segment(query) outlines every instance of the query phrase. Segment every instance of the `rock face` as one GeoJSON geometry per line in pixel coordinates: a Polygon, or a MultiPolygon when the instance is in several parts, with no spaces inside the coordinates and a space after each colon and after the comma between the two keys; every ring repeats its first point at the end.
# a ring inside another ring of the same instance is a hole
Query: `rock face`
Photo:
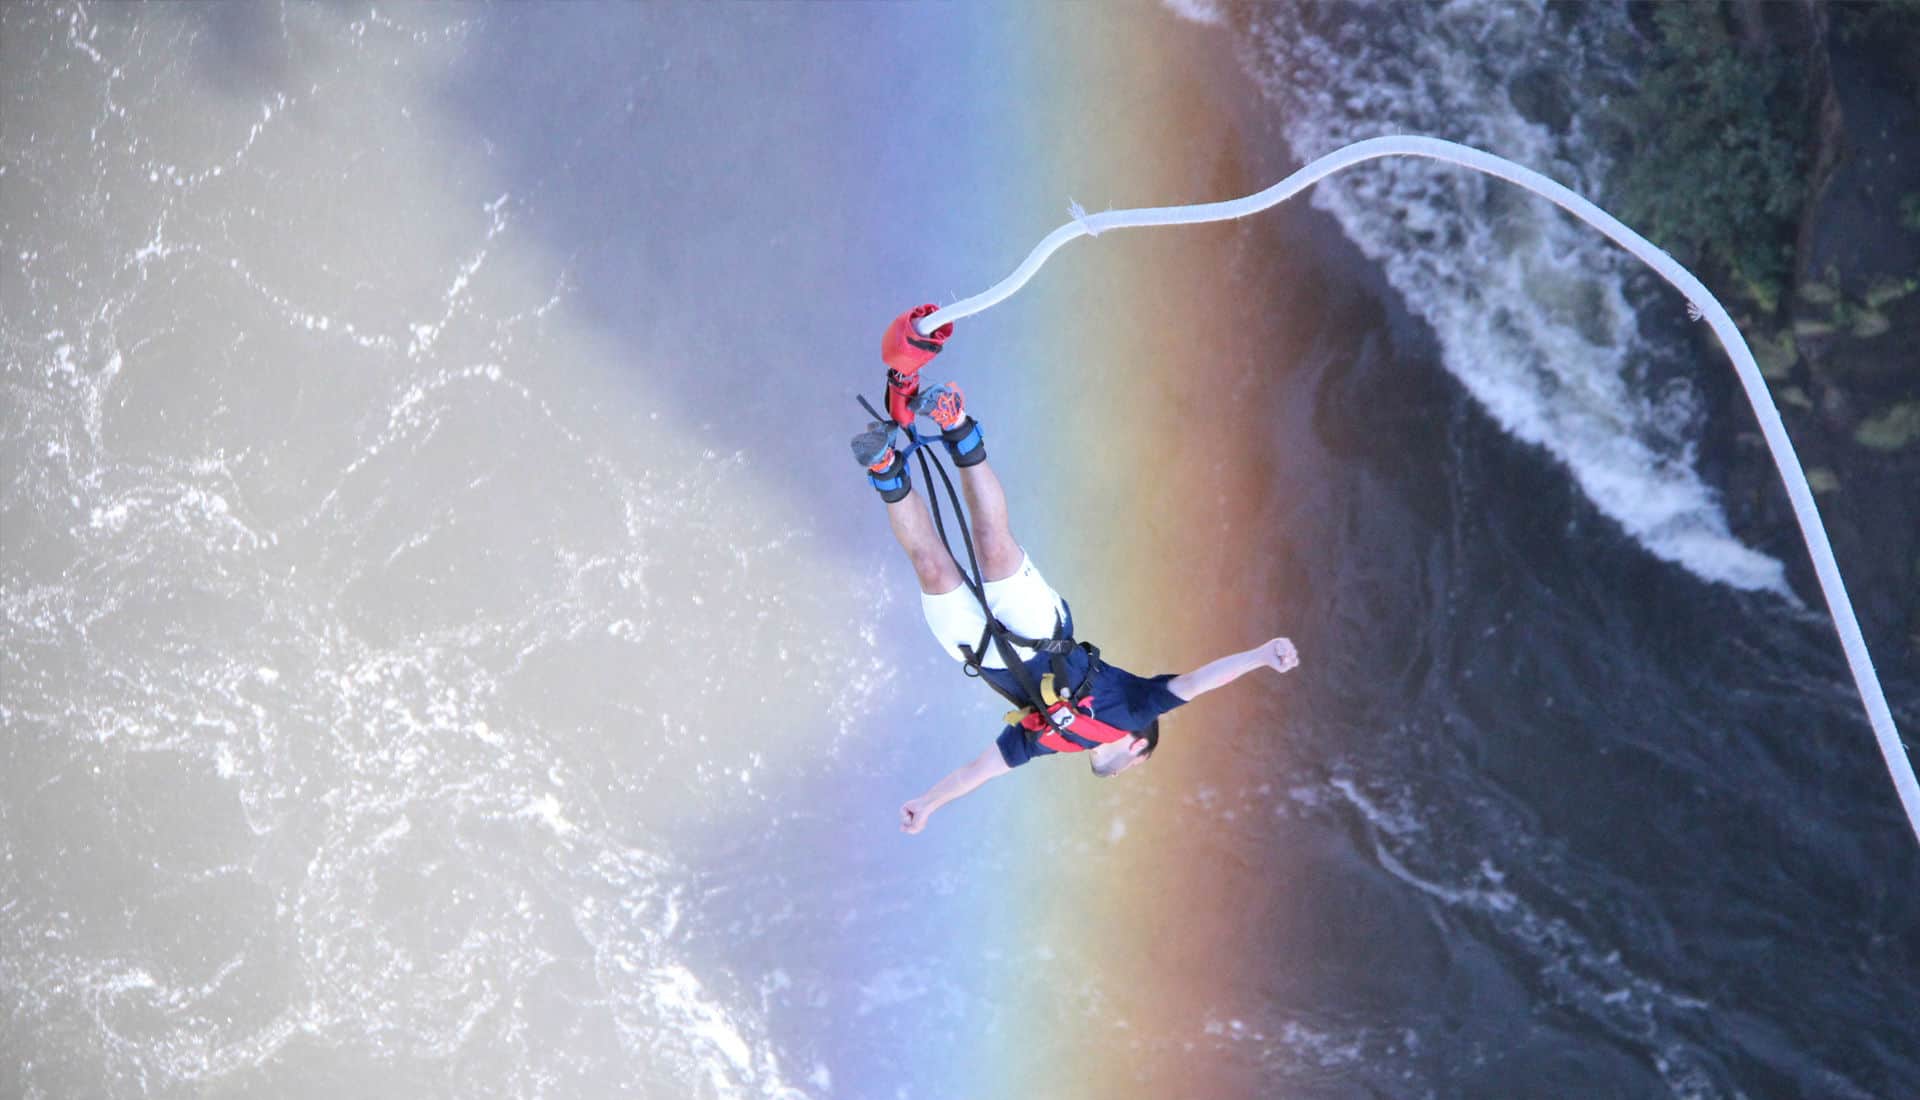
{"type": "MultiPolygon", "coordinates": [[[[1890,671],[1920,676],[1920,219],[1914,215],[1920,203],[1920,6],[1768,6],[1758,14],[1780,46],[1799,52],[1814,104],[1809,196],[1799,221],[1793,287],[1772,322],[1753,322],[1752,343],[1803,462],[1820,470],[1819,503],[1878,661],[1890,671]]],[[[1796,564],[1800,590],[1817,599],[1790,509],[1757,435],[1734,447],[1727,498],[1737,530],[1796,564]]]]}
{"type": "MultiPolygon", "coordinates": [[[[1821,63],[1809,67],[1831,76],[1825,98],[1835,109],[1821,114],[1819,146],[1834,150],[1832,171],[1819,176],[1802,218],[1793,310],[1796,322],[1828,325],[1830,331],[1803,349],[1815,372],[1852,383],[1869,382],[1869,389],[1911,389],[1920,371],[1913,338],[1920,333],[1920,227],[1903,224],[1903,200],[1920,191],[1920,34],[1870,34],[1857,22],[1843,21],[1827,34],[1821,63]]],[[[1918,11],[1907,22],[1920,23],[1918,11]]]]}

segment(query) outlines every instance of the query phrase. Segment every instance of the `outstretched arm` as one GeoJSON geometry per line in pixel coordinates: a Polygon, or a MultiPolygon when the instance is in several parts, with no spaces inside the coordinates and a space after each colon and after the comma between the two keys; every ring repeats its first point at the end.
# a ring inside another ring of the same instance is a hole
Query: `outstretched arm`
{"type": "Polygon", "coordinates": [[[980,756],[952,772],[919,798],[907,802],[901,809],[901,827],[904,832],[915,835],[924,828],[927,818],[936,810],[947,803],[970,793],[989,780],[1011,771],[1005,762],[997,745],[990,745],[980,756]]]}
{"type": "Polygon", "coordinates": [[[1222,686],[1257,668],[1266,667],[1284,673],[1299,665],[1299,657],[1293,644],[1287,638],[1275,638],[1257,647],[1217,659],[1193,671],[1173,678],[1168,684],[1169,689],[1186,701],[1222,686]]]}

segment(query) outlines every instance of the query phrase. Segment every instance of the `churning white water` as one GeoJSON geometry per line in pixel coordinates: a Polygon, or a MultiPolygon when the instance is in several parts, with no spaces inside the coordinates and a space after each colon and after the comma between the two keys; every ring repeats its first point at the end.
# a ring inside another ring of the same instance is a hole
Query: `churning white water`
{"type": "MultiPolygon", "coordinates": [[[[1785,591],[1782,563],[1741,543],[1731,534],[1715,493],[1700,477],[1694,445],[1702,413],[1697,392],[1685,379],[1649,380],[1650,362],[1660,354],[1640,333],[1625,287],[1641,266],[1595,232],[1505,183],[1425,163],[1388,161],[1322,182],[1312,194],[1436,334],[1445,366],[1507,432],[1554,455],[1598,508],[1647,550],[1706,579],[1740,588],[1785,591]]],[[[1411,132],[1460,142],[1517,161],[1605,203],[1606,156],[1583,130],[1578,110],[1549,122],[1529,120],[1514,103],[1516,87],[1531,87],[1547,104],[1577,93],[1585,68],[1621,51],[1597,49],[1595,39],[1629,34],[1624,9],[1598,8],[1566,21],[1541,6],[1470,0],[1442,5],[1395,4],[1318,9],[1289,5],[1258,9],[1240,48],[1244,65],[1265,91],[1293,154],[1304,162],[1361,138],[1411,132]]],[[[1172,10],[1203,23],[1222,18],[1217,8],[1177,3],[1172,10]]],[[[1657,300],[1678,313],[1686,305],[1676,294],[1657,300]]]]}
{"type": "MultiPolygon", "coordinates": [[[[0,1095],[39,1097],[127,1095],[789,1095],[830,1074],[804,1053],[790,1066],[770,1039],[765,980],[718,968],[701,938],[743,906],[706,888],[686,853],[771,810],[767,785],[851,724],[879,683],[872,603],[839,598],[861,582],[829,562],[792,501],[755,483],[744,451],[706,435],[670,383],[683,364],[663,355],[640,363],[581,308],[570,263],[525,226],[543,196],[517,191],[443,91],[478,31],[460,12],[434,8],[353,17],[333,8],[8,6],[0,14],[5,127],[0,132],[0,543],[0,1020],[0,1095]]],[[[672,338],[679,287],[635,285],[634,314],[672,338]]]]}

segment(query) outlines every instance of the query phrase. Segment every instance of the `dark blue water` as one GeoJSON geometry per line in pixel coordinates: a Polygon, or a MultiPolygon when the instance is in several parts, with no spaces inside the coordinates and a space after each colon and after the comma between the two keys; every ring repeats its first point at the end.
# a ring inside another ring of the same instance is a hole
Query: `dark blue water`
{"type": "MultiPolygon", "coordinates": [[[[1563,462],[1503,429],[1465,389],[1433,329],[1323,213],[1297,207],[1251,229],[1268,257],[1314,256],[1324,281],[1272,280],[1264,292],[1304,296],[1312,332],[1290,328],[1272,366],[1275,456],[1307,503],[1264,517],[1276,537],[1273,600],[1312,594],[1295,637],[1316,658],[1304,723],[1249,766],[1290,793],[1277,817],[1242,826],[1240,840],[1254,848],[1307,854],[1273,920],[1296,930],[1292,956],[1263,960],[1275,972],[1310,976],[1279,983],[1251,1026],[1316,1020],[1311,1043],[1222,1045],[1251,1093],[1303,1096],[1900,1097],[1920,1088],[1920,859],[1821,606],[1709,582],[1680,564],[1660,560],[1580,491],[1563,462]]],[[[1716,360],[1678,366],[1700,396],[1692,443],[1710,445],[1750,423],[1716,360]]],[[[1909,668],[1882,667],[1901,729],[1920,723],[1920,687],[1909,668]]],[[[1274,178],[1296,161],[1284,142],[1269,140],[1261,170],[1274,178]]],[[[1252,287],[1261,260],[1235,274],[1252,287]]]]}

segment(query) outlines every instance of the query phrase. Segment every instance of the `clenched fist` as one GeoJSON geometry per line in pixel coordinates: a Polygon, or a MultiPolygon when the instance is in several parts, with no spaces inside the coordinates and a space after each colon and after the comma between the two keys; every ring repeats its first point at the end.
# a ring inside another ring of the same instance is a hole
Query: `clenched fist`
{"type": "Polygon", "coordinates": [[[1271,640],[1264,649],[1263,656],[1266,665],[1278,672],[1285,673],[1299,665],[1299,656],[1296,648],[1288,638],[1280,637],[1271,640]]]}

